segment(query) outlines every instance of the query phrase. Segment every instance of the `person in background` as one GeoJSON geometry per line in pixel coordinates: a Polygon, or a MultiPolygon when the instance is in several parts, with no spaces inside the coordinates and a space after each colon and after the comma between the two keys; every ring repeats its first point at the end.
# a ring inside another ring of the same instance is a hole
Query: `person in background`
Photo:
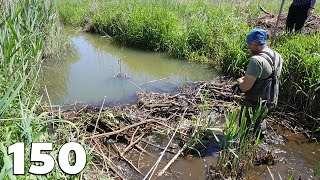
{"type": "MultiPolygon", "coordinates": [[[[279,91],[279,78],[281,73],[282,65],[283,61],[279,53],[269,48],[266,41],[268,36],[266,31],[262,29],[258,28],[254,28],[247,36],[247,42],[248,48],[253,55],[250,59],[247,68],[245,75],[237,80],[237,84],[232,88],[234,93],[244,92],[244,99],[242,103],[242,108],[241,113],[245,107],[247,108],[251,107],[253,112],[259,107],[261,100],[262,106],[261,114],[267,109],[269,111],[275,108],[277,104],[278,97],[279,91]]],[[[261,123],[262,123],[261,117],[254,125],[255,130],[258,130],[261,123]]],[[[246,115],[249,124],[250,122],[251,124],[248,111],[246,111],[246,115]]],[[[262,134],[265,129],[265,121],[262,130],[262,134]]]]}
{"type": "Polygon", "coordinates": [[[301,32],[302,27],[303,27],[306,20],[308,16],[314,13],[314,8],[316,1],[317,0],[293,0],[293,1],[289,9],[289,10],[286,22],[286,31],[290,33],[291,32],[294,30],[296,31],[294,32],[301,32]]]}

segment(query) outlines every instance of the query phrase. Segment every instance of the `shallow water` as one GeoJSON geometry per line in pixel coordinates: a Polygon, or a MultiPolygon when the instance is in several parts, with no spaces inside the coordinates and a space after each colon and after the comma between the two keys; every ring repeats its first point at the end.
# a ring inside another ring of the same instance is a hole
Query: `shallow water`
{"type": "MultiPolygon", "coordinates": [[[[289,131],[285,131],[283,134],[284,140],[283,144],[274,145],[276,144],[267,145],[275,150],[275,155],[279,157],[279,161],[274,165],[269,165],[253,166],[246,172],[245,179],[256,180],[260,179],[263,180],[267,180],[272,179],[270,173],[272,173],[274,179],[289,179],[291,175],[295,179],[314,179],[318,180],[320,177],[314,174],[315,167],[320,164],[320,145],[316,143],[309,143],[306,137],[301,134],[295,134],[289,131]],[[270,171],[269,173],[268,167],[270,171]]],[[[218,160],[218,155],[217,148],[213,149],[209,147],[208,149],[215,150],[212,152],[208,152],[207,156],[201,157],[188,155],[186,156],[180,156],[172,165],[167,174],[157,179],[187,179],[198,180],[207,179],[208,175],[207,173],[211,165],[216,165],[218,160]]],[[[140,157],[139,153],[131,153],[130,160],[137,165],[139,165],[139,169],[143,174],[147,174],[150,169],[156,162],[162,151],[154,148],[145,148],[155,156],[153,157],[147,156],[147,155],[140,157]]],[[[143,177],[139,175],[134,171],[127,167],[127,171],[124,175],[129,179],[142,179],[143,177]]],[[[163,158],[156,172],[163,168],[173,156],[172,154],[166,154],[163,158]]],[[[166,146],[169,137],[164,139],[166,140],[156,139],[158,145],[162,147],[166,146]]],[[[218,143],[214,143],[213,146],[218,147],[218,143]]],[[[153,137],[159,137],[158,135],[153,137]]]]}
{"type": "Polygon", "coordinates": [[[301,176],[301,179],[315,179],[320,180],[320,175],[316,176],[314,171],[319,164],[320,166],[320,145],[314,142],[310,142],[303,134],[296,134],[287,130],[283,130],[281,133],[284,139],[283,144],[273,145],[274,150],[279,158],[279,162],[274,166],[265,166],[267,165],[259,166],[254,166],[248,174],[248,179],[271,179],[271,172],[275,179],[289,179],[292,175],[293,179],[299,179],[301,176]],[[268,167],[270,169],[270,173],[267,168],[268,167]]]}
{"type": "Polygon", "coordinates": [[[182,60],[169,58],[167,54],[161,53],[147,52],[133,49],[125,48],[115,45],[109,38],[85,33],[75,32],[68,29],[67,33],[71,36],[72,46],[72,50],[65,58],[53,60],[46,62],[43,68],[43,78],[52,104],[71,104],[77,101],[92,104],[100,104],[104,98],[107,103],[124,103],[136,99],[135,92],[140,91],[167,92],[174,92],[179,84],[191,81],[204,80],[212,79],[216,76],[214,70],[203,65],[197,64],[192,64],[182,60]]]}

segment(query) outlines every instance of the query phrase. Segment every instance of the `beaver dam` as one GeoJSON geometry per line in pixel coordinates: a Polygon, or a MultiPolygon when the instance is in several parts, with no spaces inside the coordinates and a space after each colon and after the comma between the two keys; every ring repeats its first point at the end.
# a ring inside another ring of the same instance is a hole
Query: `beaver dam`
{"type": "MultiPolygon", "coordinates": [[[[166,93],[138,93],[138,103],[116,107],[105,107],[102,103],[101,107],[86,106],[80,109],[63,111],[61,118],[69,120],[77,125],[78,131],[74,138],[83,139],[88,146],[93,148],[94,162],[98,167],[110,176],[117,179],[149,179],[157,177],[161,179],[217,179],[227,178],[222,175],[218,176],[214,170],[218,159],[218,155],[222,149],[217,141],[222,140],[225,121],[224,113],[238,107],[241,96],[232,94],[230,89],[234,81],[221,77],[209,81],[203,81],[179,87],[180,92],[173,95],[166,93]]],[[[320,145],[306,144],[308,138],[291,138],[295,134],[309,134],[299,123],[293,114],[281,112],[275,112],[268,116],[268,128],[267,143],[261,145],[259,152],[252,162],[258,166],[254,166],[258,171],[247,172],[243,177],[254,178],[264,177],[269,178],[272,172],[285,178],[293,172],[295,176],[307,177],[309,178],[314,176],[312,168],[316,166],[320,159],[320,145]],[[296,150],[292,144],[287,148],[284,144],[292,141],[302,144],[310,149],[310,155],[306,150],[304,156],[290,154],[296,150]],[[305,158],[312,159],[312,161],[306,160],[305,158]]],[[[90,173],[90,178],[97,178],[98,174],[90,173]]],[[[63,136],[62,132],[56,131],[56,137],[63,136]]]]}

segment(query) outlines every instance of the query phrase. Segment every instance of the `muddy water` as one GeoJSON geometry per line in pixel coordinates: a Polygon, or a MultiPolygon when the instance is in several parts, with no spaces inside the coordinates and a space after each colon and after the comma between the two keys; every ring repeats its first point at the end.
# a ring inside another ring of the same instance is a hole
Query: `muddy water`
{"type": "MultiPolygon", "coordinates": [[[[200,157],[191,155],[183,156],[178,157],[165,174],[157,179],[165,180],[178,179],[192,179],[197,180],[206,179],[208,170],[211,165],[217,163],[218,156],[216,154],[200,158],[200,157]]],[[[163,150],[154,147],[146,144],[145,143],[142,147],[154,156],[146,155],[140,156],[140,153],[133,151],[130,152],[127,157],[136,167],[138,167],[141,173],[145,175],[149,173],[150,169],[155,165],[163,150]]],[[[123,174],[127,179],[134,179],[139,180],[145,178],[126,165],[120,163],[119,165],[125,170],[123,174]]],[[[160,147],[164,148],[167,144],[170,137],[165,135],[161,135],[157,135],[149,136],[148,140],[154,141],[160,147]]],[[[166,166],[169,161],[173,158],[175,154],[171,153],[166,153],[163,157],[156,170],[153,177],[156,177],[158,172],[166,166]]],[[[171,145],[174,144],[178,147],[177,142],[172,142],[171,145]]]]}
{"type": "MultiPolygon", "coordinates": [[[[245,179],[255,180],[262,179],[260,180],[277,179],[288,179],[292,176],[295,179],[320,179],[320,175],[316,176],[314,172],[316,168],[320,163],[320,145],[316,143],[309,143],[305,136],[301,134],[297,134],[287,131],[283,131],[279,136],[281,140],[279,144],[268,143],[268,149],[272,149],[279,158],[275,165],[269,165],[253,166],[247,173],[246,171],[245,179]],[[272,173],[273,179],[271,176],[272,173]]],[[[217,147],[220,145],[214,143],[215,148],[212,148],[212,143],[208,148],[206,156],[200,157],[192,155],[180,156],[172,165],[165,175],[157,179],[169,180],[170,179],[183,179],[198,180],[209,179],[207,173],[211,165],[216,165],[218,160],[218,151],[217,147]]],[[[130,152],[127,157],[144,175],[148,173],[158,159],[162,151],[152,146],[143,146],[147,151],[152,153],[154,156],[145,155],[141,155],[135,151],[130,152]]],[[[124,163],[117,163],[124,170],[123,175],[129,179],[143,179],[143,177],[134,170],[124,163]]],[[[163,147],[167,145],[169,137],[165,135],[158,135],[149,137],[149,140],[154,141],[158,146],[163,147]]],[[[163,157],[155,173],[154,177],[171,159],[175,155],[168,153],[163,156],[163,157]]]]}
{"type": "MultiPolygon", "coordinates": [[[[263,180],[274,179],[288,179],[292,176],[295,179],[314,179],[319,180],[320,176],[315,174],[315,170],[318,165],[320,165],[320,145],[316,143],[310,143],[304,135],[300,134],[296,134],[287,130],[283,130],[278,136],[279,136],[281,144],[270,143],[263,146],[268,146],[268,148],[273,150],[278,159],[275,165],[269,165],[253,166],[247,173],[246,171],[245,179],[255,180],[259,179],[263,180]],[[272,173],[273,179],[271,176],[272,173]]],[[[214,143],[215,148],[212,148],[212,143],[208,148],[206,156],[201,157],[189,155],[178,158],[165,175],[156,179],[161,179],[165,180],[170,179],[187,179],[196,180],[209,179],[207,173],[211,165],[216,165],[218,160],[218,144],[214,143]]],[[[146,150],[153,153],[154,157],[149,156],[147,155],[141,157],[139,153],[132,152],[128,157],[139,169],[143,174],[147,174],[152,167],[156,162],[160,155],[161,151],[153,147],[146,146],[146,150]]],[[[144,177],[127,167],[124,175],[129,179],[141,179],[144,177]]],[[[152,138],[159,137],[154,139],[160,147],[165,147],[168,142],[168,137],[153,136],[152,138]]],[[[169,160],[174,156],[168,153],[163,158],[157,169],[155,174],[166,165],[169,160]]],[[[125,167],[123,163],[121,167],[125,167]]]]}
{"type": "Polygon", "coordinates": [[[148,52],[125,48],[115,45],[109,38],[85,33],[77,33],[71,30],[67,30],[72,42],[70,53],[62,59],[57,59],[45,63],[43,70],[43,75],[45,84],[52,104],[71,104],[77,101],[92,104],[100,104],[104,98],[107,103],[124,103],[135,99],[135,92],[140,91],[167,92],[171,92],[175,91],[176,85],[190,81],[205,80],[211,79],[216,76],[213,70],[198,64],[191,64],[186,61],[169,58],[167,54],[148,52]]]}
{"type": "Polygon", "coordinates": [[[248,174],[248,179],[271,179],[271,173],[275,179],[289,179],[292,175],[293,179],[299,179],[301,176],[301,179],[315,179],[320,180],[320,176],[315,174],[316,167],[320,164],[320,145],[314,142],[310,143],[308,139],[302,134],[296,134],[282,128],[281,137],[283,139],[283,143],[270,146],[270,148],[273,148],[276,154],[280,158],[277,164],[273,166],[266,166],[267,165],[253,167],[248,174]],[[268,167],[270,169],[270,173],[267,168],[268,167]]]}

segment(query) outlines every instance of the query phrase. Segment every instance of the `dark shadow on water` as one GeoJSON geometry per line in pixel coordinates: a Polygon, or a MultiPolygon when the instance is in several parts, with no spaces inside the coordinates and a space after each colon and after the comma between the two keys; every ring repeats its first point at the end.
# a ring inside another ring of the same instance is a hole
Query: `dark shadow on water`
{"type": "Polygon", "coordinates": [[[222,141],[223,137],[223,135],[216,135],[216,138],[211,134],[206,134],[203,138],[196,143],[193,149],[188,152],[190,154],[199,157],[206,157],[211,156],[217,153],[222,150],[220,142],[222,141]],[[219,142],[215,139],[217,138],[218,138],[219,142]]]}

